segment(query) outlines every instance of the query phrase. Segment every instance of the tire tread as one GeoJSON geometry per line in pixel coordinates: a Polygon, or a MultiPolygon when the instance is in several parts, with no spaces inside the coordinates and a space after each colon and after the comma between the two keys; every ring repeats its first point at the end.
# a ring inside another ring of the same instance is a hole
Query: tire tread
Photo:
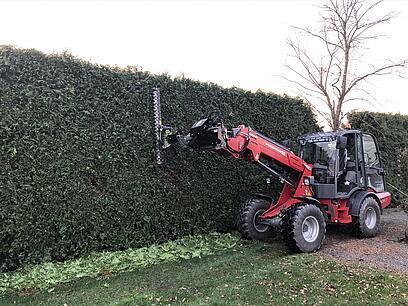
{"type": "Polygon", "coordinates": [[[237,226],[242,238],[249,240],[263,240],[269,238],[273,235],[274,229],[270,228],[264,233],[257,233],[256,237],[251,231],[252,229],[252,222],[251,213],[254,208],[263,206],[266,210],[270,204],[266,200],[258,198],[252,198],[245,200],[239,211],[237,226]]]}
{"type": "MultiPolygon", "coordinates": [[[[303,212],[311,209],[310,207],[317,207],[311,204],[302,203],[293,206],[289,208],[289,209],[284,215],[281,222],[281,228],[283,239],[286,245],[291,251],[301,253],[306,251],[300,246],[301,242],[297,240],[296,229],[296,225],[299,221],[302,216],[303,212]]],[[[321,242],[316,249],[313,250],[313,252],[317,251],[320,249],[325,238],[326,228],[323,214],[321,213],[320,208],[318,211],[320,212],[322,220],[323,220],[322,225],[324,229],[323,237],[321,238],[321,242]]]]}
{"type": "Polygon", "coordinates": [[[380,218],[380,209],[378,204],[376,200],[372,197],[368,197],[366,198],[365,198],[361,205],[359,213],[359,216],[354,218],[353,225],[353,231],[356,236],[360,238],[368,238],[376,236],[378,234],[381,221],[380,218]],[[377,213],[377,223],[374,229],[372,230],[368,229],[365,224],[364,216],[364,212],[367,206],[371,206],[374,207],[377,213]]]}

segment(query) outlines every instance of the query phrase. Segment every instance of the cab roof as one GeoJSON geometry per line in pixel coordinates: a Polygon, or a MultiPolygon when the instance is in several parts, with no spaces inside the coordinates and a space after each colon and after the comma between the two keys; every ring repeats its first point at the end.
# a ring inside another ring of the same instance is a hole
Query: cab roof
{"type": "Polygon", "coordinates": [[[346,129],[340,129],[336,131],[323,132],[311,133],[305,134],[299,137],[299,141],[304,142],[318,142],[331,141],[336,140],[338,136],[343,136],[346,134],[358,134],[362,132],[360,130],[346,129]]]}

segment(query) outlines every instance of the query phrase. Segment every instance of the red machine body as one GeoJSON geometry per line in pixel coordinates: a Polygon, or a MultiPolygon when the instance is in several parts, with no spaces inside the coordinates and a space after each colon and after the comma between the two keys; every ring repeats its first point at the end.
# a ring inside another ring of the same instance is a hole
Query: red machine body
{"type": "MultiPolygon", "coordinates": [[[[296,204],[310,201],[314,201],[314,193],[310,184],[306,185],[304,182],[306,177],[312,176],[312,169],[313,165],[309,164],[289,149],[285,147],[244,125],[238,126],[239,132],[231,138],[225,137],[226,144],[222,150],[235,158],[241,158],[259,164],[262,157],[269,159],[292,170],[292,182],[282,178],[284,185],[279,198],[276,202],[271,202],[269,208],[258,217],[268,219],[278,216],[282,209],[287,209],[291,206],[296,204]]],[[[349,213],[348,198],[344,199],[320,198],[318,200],[321,206],[325,208],[325,212],[329,222],[346,224],[352,222],[352,217],[349,213]]],[[[391,194],[388,192],[375,193],[375,190],[369,188],[369,191],[373,193],[377,197],[382,208],[387,207],[391,201],[391,194]]]]}

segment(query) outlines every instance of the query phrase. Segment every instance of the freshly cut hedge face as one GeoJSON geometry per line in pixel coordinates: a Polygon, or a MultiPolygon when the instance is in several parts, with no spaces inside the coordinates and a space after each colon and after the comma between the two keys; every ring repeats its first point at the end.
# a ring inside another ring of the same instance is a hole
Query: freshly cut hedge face
{"type": "MultiPolygon", "coordinates": [[[[366,112],[357,112],[350,115],[350,121],[353,127],[373,134],[377,139],[386,170],[386,182],[388,182],[403,192],[408,194],[408,116],[399,114],[393,114],[366,112]]],[[[390,186],[386,189],[391,192],[395,204],[407,204],[408,199],[390,186]]]]}
{"type": "Polygon", "coordinates": [[[3,271],[16,268],[24,263],[46,260],[61,260],[100,250],[117,250],[148,245],[176,238],[185,235],[232,229],[240,198],[259,187],[262,173],[254,166],[242,161],[227,159],[205,152],[177,151],[171,149],[166,152],[166,165],[160,166],[154,165],[151,98],[152,87],[160,86],[162,94],[162,111],[165,123],[186,129],[195,121],[214,108],[219,108],[225,115],[228,123],[235,126],[243,121],[277,140],[294,137],[317,129],[311,110],[297,99],[259,92],[253,93],[239,89],[225,89],[217,85],[180,78],[173,79],[165,75],[153,75],[149,73],[95,65],[66,55],[46,55],[34,50],[21,50],[10,47],[0,47],[0,54],[0,264],[3,271]]]}

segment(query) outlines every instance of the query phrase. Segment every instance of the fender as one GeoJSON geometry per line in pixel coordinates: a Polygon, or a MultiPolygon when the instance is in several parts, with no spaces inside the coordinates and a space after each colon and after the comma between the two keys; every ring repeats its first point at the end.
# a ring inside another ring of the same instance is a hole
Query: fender
{"type": "Polygon", "coordinates": [[[312,197],[309,197],[305,196],[303,197],[299,197],[306,202],[309,202],[307,203],[318,205],[318,206],[321,205],[320,201],[312,197]]]}
{"type": "MultiPolygon", "coordinates": [[[[329,220],[326,210],[322,207],[322,205],[319,200],[316,199],[312,197],[302,197],[300,198],[304,200],[303,201],[307,203],[312,204],[318,207],[321,211],[322,212],[326,222],[330,221],[329,220]]],[[[331,208],[331,206],[328,207],[331,208]]]]}
{"type": "Polygon", "coordinates": [[[376,200],[379,205],[381,213],[382,215],[383,211],[383,208],[382,208],[380,200],[376,194],[377,193],[366,191],[356,191],[356,192],[352,194],[348,200],[347,207],[348,205],[349,210],[349,214],[352,216],[359,216],[360,208],[362,203],[368,196],[372,197],[376,200]]]}

